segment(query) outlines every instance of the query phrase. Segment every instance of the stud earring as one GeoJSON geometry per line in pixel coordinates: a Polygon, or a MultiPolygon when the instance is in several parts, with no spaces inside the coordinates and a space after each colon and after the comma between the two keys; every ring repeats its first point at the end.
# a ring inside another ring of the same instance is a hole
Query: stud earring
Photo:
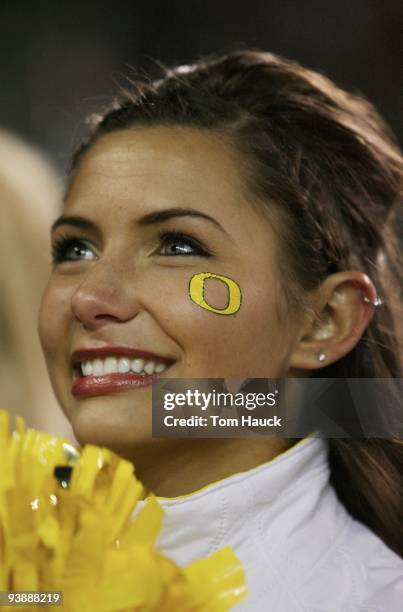
{"type": "Polygon", "coordinates": [[[371,304],[375,307],[382,305],[382,299],[377,296],[374,301],[371,301],[368,297],[364,295],[363,298],[364,302],[371,304]]]}
{"type": "Polygon", "coordinates": [[[322,352],[318,354],[318,361],[322,363],[323,362],[326,360],[326,354],[323,352],[322,352]]]}

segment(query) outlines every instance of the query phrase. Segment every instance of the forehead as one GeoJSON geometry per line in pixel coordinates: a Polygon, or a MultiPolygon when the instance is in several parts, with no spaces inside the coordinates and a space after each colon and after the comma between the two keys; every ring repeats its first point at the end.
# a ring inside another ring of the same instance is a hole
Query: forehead
{"type": "Polygon", "coordinates": [[[242,160],[240,155],[224,136],[206,130],[177,126],[170,127],[158,126],[154,127],[138,127],[108,134],[96,141],[84,155],[74,176],[68,195],[68,201],[79,191],[85,190],[89,196],[91,192],[132,191],[132,197],[137,197],[139,188],[143,197],[181,197],[189,204],[195,198],[216,201],[217,206],[230,198],[233,204],[245,199],[246,193],[245,183],[242,177],[242,160]]]}

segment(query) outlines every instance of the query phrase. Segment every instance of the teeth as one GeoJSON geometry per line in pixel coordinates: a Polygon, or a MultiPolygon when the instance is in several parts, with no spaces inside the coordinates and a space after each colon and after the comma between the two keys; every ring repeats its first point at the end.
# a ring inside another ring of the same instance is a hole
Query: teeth
{"type": "Polygon", "coordinates": [[[144,365],[144,359],[136,358],[138,359],[134,359],[131,363],[131,370],[136,373],[140,373],[143,369],[144,365]]]}
{"type": "Polygon", "coordinates": [[[103,372],[104,374],[108,374],[113,373],[117,371],[117,366],[118,362],[117,358],[113,357],[109,357],[104,360],[104,365],[103,372]]]}
{"type": "Polygon", "coordinates": [[[103,375],[104,371],[104,364],[103,360],[99,359],[95,359],[93,362],[93,375],[95,376],[99,376],[103,375]]]}
{"type": "Polygon", "coordinates": [[[126,357],[117,358],[112,356],[104,359],[95,359],[91,361],[86,361],[81,363],[82,376],[100,376],[115,373],[127,373],[131,371],[137,374],[144,375],[150,375],[163,372],[168,366],[166,363],[158,362],[151,360],[146,361],[145,359],[137,358],[132,360],[126,357]]]}
{"type": "Polygon", "coordinates": [[[92,375],[93,371],[92,363],[90,362],[85,362],[81,364],[82,369],[82,373],[84,376],[88,376],[92,375]]]}
{"type": "Polygon", "coordinates": [[[130,371],[131,362],[130,361],[128,358],[119,358],[118,363],[118,372],[121,373],[126,373],[130,371]]]}
{"type": "Polygon", "coordinates": [[[155,364],[154,361],[149,361],[145,363],[144,367],[144,371],[148,374],[150,375],[154,373],[155,368],[155,364]]]}

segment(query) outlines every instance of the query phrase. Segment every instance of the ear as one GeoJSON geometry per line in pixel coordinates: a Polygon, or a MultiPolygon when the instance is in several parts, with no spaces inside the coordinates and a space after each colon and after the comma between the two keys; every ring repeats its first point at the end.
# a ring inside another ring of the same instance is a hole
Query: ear
{"type": "Polygon", "coordinates": [[[328,276],[312,296],[312,305],[313,313],[304,322],[301,326],[299,336],[290,355],[289,364],[289,369],[301,369],[314,370],[328,365],[339,360],[351,351],[358,342],[368,325],[373,315],[377,297],[375,287],[367,275],[359,271],[345,271],[328,276]],[[321,361],[317,358],[322,354],[326,356],[321,361]]]}

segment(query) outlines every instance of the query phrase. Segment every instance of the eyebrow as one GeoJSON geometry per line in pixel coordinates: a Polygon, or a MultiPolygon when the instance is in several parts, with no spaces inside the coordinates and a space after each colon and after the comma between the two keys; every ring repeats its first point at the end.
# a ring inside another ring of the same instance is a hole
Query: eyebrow
{"type": "Polygon", "coordinates": [[[92,231],[96,230],[96,226],[90,221],[80,216],[69,216],[63,215],[58,217],[52,225],[50,230],[51,234],[60,226],[67,225],[73,226],[78,228],[92,231]]]}
{"type": "MultiPolygon", "coordinates": [[[[200,218],[208,221],[215,225],[219,230],[226,234],[226,231],[217,220],[204,213],[193,209],[177,208],[172,208],[159,211],[152,212],[145,215],[137,221],[137,225],[144,226],[148,226],[164,222],[173,218],[186,217],[200,218]]],[[[72,216],[62,215],[52,224],[51,231],[52,234],[59,226],[68,225],[91,231],[96,231],[97,229],[96,225],[92,222],[80,216],[72,216]]]]}
{"type": "Polygon", "coordinates": [[[226,231],[217,220],[210,216],[194,209],[175,208],[171,208],[146,214],[146,215],[139,219],[138,224],[141,226],[148,226],[157,223],[163,222],[172,218],[183,217],[191,217],[204,219],[210,222],[223,232],[227,233],[226,231]]]}

